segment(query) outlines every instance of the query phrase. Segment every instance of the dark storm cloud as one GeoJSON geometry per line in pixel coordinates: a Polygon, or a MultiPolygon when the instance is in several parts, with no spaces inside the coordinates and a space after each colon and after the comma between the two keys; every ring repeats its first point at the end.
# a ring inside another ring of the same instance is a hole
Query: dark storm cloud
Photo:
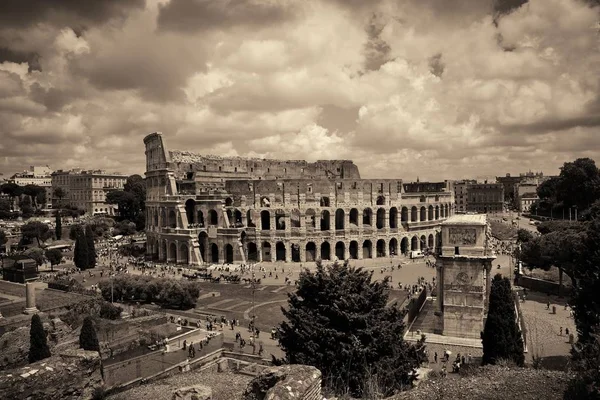
{"type": "Polygon", "coordinates": [[[7,61],[9,62],[20,63],[27,62],[29,66],[30,73],[33,70],[41,71],[40,58],[39,54],[32,52],[25,52],[15,51],[7,47],[0,47],[0,63],[7,61]]]}
{"type": "Polygon", "coordinates": [[[535,134],[543,134],[548,132],[569,130],[570,129],[579,127],[583,128],[600,127],[600,112],[599,114],[583,116],[583,117],[570,118],[559,120],[554,120],[542,121],[530,124],[524,124],[504,125],[503,130],[510,132],[525,132],[535,134]]]}
{"type": "Polygon", "coordinates": [[[76,98],[80,96],[78,94],[75,90],[69,89],[64,89],[66,90],[55,88],[45,89],[37,83],[32,84],[30,90],[31,99],[45,106],[51,112],[61,111],[63,107],[76,98]]]}
{"type": "Polygon", "coordinates": [[[434,75],[441,78],[445,68],[445,66],[442,60],[442,55],[443,54],[439,53],[430,58],[429,61],[430,72],[434,75]]]}
{"type": "Polygon", "coordinates": [[[194,32],[221,28],[225,29],[239,25],[259,27],[288,20],[294,17],[294,2],[287,0],[272,1],[256,0],[172,0],[165,5],[160,6],[158,21],[158,29],[181,32],[194,32]]]}
{"type": "Polygon", "coordinates": [[[367,43],[365,45],[365,68],[369,71],[374,71],[379,69],[381,65],[385,64],[389,59],[389,55],[391,48],[387,42],[380,38],[381,33],[385,27],[385,23],[380,20],[375,13],[373,14],[366,28],[368,39],[367,43]]]}
{"type": "Polygon", "coordinates": [[[146,0],[19,0],[2,0],[0,7],[0,25],[4,26],[25,27],[41,22],[60,25],[84,27],[89,24],[93,25],[104,22],[114,17],[125,16],[132,8],[143,8],[146,0]]]}
{"type": "Polygon", "coordinates": [[[494,0],[494,10],[495,14],[501,15],[508,14],[517,9],[528,2],[528,0],[494,0]]]}

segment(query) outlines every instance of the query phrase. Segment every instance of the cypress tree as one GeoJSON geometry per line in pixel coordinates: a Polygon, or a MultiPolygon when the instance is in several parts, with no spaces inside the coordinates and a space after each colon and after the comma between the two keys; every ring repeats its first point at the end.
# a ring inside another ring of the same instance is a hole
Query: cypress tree
{"type": "Polygon", "coordinates": [[[55,215],[55,234],[56,240],[60,240],[62,236],[62,225],[61,220],[60,211],[57,211],[55,215]]]}
{"type": "Polygon", "coordinates": [[[84,270],[88,268],[88,246],[86,238],[84,232],[80,230],[77,234],[75,242],[74,259],[75,266],[80,269],[84,270]]]}
{"type": "Polygon", "coordinates": [[[483,350],[483,364],[495,364],[501,360],[510,360],[519,366],[523,366],[524,362],[523,343],[521,334],[516,321],[514,298],[512,292],[510,282],[507,278],[497,274],[492,281],[488,314],[482,338],[483,350]]]}
{"type": "Polygon", "coordinates": [[[42,322],[38,314],[34,314],[31,319],[30,338],[29,363],[31,363],[47,358],[51,356],[50,350],[47,343],[46,334],[44,330],[42,322]]]}
{"type": "Polygon", "coordinates": [[[96,331],[91,317],[87,315],[84,319],[79,338],[79,342],[80,348],[85,350],[96,351],[100,350],[96,331]]]}
{"type": "Polygon", "coordinates": [[[87,257],[88,261],[87,262],[87,268],[93,268],[96,266],[97,258],[95,247],[94,237],[94,233],[89,225],[85,228],[85,238],[88,252],[87,257]]]}

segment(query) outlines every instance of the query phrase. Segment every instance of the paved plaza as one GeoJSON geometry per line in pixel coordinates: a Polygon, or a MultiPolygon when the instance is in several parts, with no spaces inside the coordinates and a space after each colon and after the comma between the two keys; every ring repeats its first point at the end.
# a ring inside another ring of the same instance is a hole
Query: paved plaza
{"type": "Polygon", "coordinates": [[[578,339],[574,320],[571,315],[570,308],[565,309],[566,299],[533,292],[529,292],[526,301],[521,303],[521,307],[527,330],[527,347],[526,362],[531,362],[534,356],[542,358],[542,365],[551,368],[563,369],[568,361],[571,346],[565,329],[574,335],[574,341],[578,339]],[[547,307],[548,300],[551,304],[549,311],[547,307]],[[556,306],[556,315],[551,311],[556,306]]]}

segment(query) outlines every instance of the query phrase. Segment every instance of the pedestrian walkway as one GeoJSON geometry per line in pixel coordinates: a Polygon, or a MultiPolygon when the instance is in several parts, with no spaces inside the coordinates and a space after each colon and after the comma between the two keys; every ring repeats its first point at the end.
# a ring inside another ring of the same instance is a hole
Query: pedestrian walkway
{"type": "Polygon", "coordinates": [[[227,303],[237,300],[235,299],[223,299],[225,300],[221,300],[214,303],[209,304],[203,307],[204,308],[216,308],[227,303]]]}
{"type": "Polygon", "coordinates": [[[433,333],[436,325],[435,308],[435,300],[428,298],[423,306],[416,319],[410,328],[410,332],[415,332],[419,331],[423,333],[433,333]]]}
{"type": "Polygon", "coordinates": [[[242,301],[230,306],[223,309],[229,311],[241,306],[244,306],[251,303],[248,301],[242,301]]]}

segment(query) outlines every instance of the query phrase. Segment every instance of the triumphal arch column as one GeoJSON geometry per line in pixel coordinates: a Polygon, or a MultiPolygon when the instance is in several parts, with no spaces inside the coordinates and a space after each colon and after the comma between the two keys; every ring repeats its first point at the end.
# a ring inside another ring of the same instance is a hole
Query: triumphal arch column
{"type": "Polygon", "coordinates": [[[484,214],[453,215],[441,224],[441,250],[438,254],[436,263],[437,279],[436,333],[447,336],[479,339],[483,329],[489,300],[490,284],[490,275],[493,261],[496,257],[493,253],[491,246],[491,230],[484,214]]]}

